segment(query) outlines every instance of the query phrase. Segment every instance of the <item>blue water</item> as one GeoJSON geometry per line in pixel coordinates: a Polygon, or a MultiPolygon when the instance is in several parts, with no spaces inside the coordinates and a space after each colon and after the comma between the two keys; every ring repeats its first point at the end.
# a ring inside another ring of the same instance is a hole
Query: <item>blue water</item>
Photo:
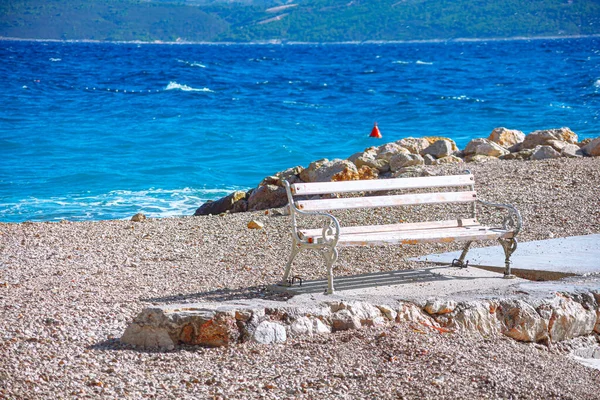
{"type": "Polygon", "coordinates": [[[369,146],[410,136],[441,135],[453,138],[462,147],[473,137],[487,137],[493,128],[503,126],[524,131],[568,126],[582,138],[600,136],[600,38],[550,40],[344,45],[155,45],[0,41],[0,222],[120,219],[141,211],[152,217],[192,214],[199,205],[235,190],[255,187],[265,175],[320,158],[345,158],[369,146]],[[383,141],[367,137],[376,120],[383,135],[383,141]]]}

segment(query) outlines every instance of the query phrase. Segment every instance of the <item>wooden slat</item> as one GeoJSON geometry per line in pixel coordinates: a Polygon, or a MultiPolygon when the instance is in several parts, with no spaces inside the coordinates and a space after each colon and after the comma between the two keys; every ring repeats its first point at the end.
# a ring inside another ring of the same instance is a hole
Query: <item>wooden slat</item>
{"type": "Polygon", "coordinates": [[[434,188],[439,187],[456,187],[474,185],[474,177],[470,174],[464,174],[462,175],[440,176],[387,179],[365,180],[350,181],[332,182],[298,183],[291,185],[293,195],[310,195],[334,193],[363,192],[361,191],[382,191],[402,189],[434,188]]]}
{"type": "Polygon", "coordinates": [[[497,239],[501,237],[512,237],[513,233],[504,230],[484,227],[476,227],[472,228],[466,227],[464,228],[456,228],[441,230],[427,230],[396,232],[361,234],[354,234],[341,236],[338,242],[338,246],[359,246],[389,244],[400,244],[409,245],[421,243],[435,242],[440,243],[448,243],[456,241],[465,241],[491,239],[497,239]]]}
{"type": "Polygon", "coordinates": [[[465,191],[463,192],[423,193],[386,196],[379,196],[348,198],[342,198],[296,201],[296,207],[304,211],[317,211],[346,209],[369,208],[400,206],[423,204],[454,203],[474,202],[477,198],[475,191],[465,191]]]}
{"type": "MultiPolygon", "coordinates": [[[[408,223],[379,225],[357,226],[342,227],[340,233],[342,235],[371,233],[382,232],[396,232],[413,230],[432,229],[439,229],[471,226],[480,226],[476,219],[457,219],[459,220],[433,221],[413,223],[408,223]]],[[[322,229],[308,229],[299,231],[301,238],[318,237],[322,235],[322,229]]]]}

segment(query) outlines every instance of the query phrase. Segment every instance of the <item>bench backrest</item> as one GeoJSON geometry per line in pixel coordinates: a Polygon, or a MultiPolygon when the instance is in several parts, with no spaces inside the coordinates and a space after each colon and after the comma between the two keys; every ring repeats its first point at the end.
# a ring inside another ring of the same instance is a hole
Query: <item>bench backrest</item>
{"type": "Polygon", "coordinates": [[[373,192],[410,189],[449,188],[468,187],[465,191],[439,191],[428,193],[414,193],[391,195],[378,195],[363,197],[297,200],[293,202],[296,208],[303,211],[317,211],[401,206],[423,204],[454,203],[469,203],[477,200],[477,195],[474,189],[474,178],[472,174],[468,173],[461,175],[368,180],[332,182],[300,183],[290,185],[288,196],[310,196],[324,194],[362,192],[373,192]]]}

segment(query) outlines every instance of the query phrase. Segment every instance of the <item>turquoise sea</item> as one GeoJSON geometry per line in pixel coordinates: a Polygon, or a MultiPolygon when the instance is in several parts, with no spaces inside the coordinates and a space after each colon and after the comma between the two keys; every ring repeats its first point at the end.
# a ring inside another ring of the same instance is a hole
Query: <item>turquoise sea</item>
{"type": "Polygon", "coordinates": [[[421,43],[297,45],[247,45],[84,43],[0,41],[0,222],[121,219],[142,211],[150,217],[189,215],[204,201],[220,197],[234,190],[255,187],[264,176],[295,165],[306,165],[317,158],[345,158],[366,147],[411,136],[441,135],[453,138],[462,147],[473,137],[487,137],[493,128],[501,126],[524,131],[568,126],[582,138],[600,136],[600,38],[421,43]],[[376,120],[384,137],[380,140],[367,138],[376,120]]]}

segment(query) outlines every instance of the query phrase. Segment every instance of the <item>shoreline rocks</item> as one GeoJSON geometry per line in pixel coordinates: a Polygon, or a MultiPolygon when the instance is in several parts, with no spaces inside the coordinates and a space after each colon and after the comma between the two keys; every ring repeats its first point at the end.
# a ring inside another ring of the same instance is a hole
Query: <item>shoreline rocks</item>
{"type": "Polygon", "coordinates": [[[364,179],[392,178],[427,175],[426,166],[450,163],[472,163],[493,162],[499,160],[529,160],[536,161],[564,157],[572,158],[600,156],[600,137],[579,141],[577,134],[567,127],[534,131],[526,135],[521,131],[499,127],[494,129],[488,137],[472,139],[463,150],[458,149],[455,142],[451,139],[443,137],[426,137],[418,138],[410,137],[377,146],[370,147],[345,159],[323,159],[314,161],[306,168],[296,166],[267,177],[255,188],[247,192],[239,191],[215,201],[209,201],[196,210],[195,216],[263,210],[282,207],[288,203],[283,181],[291,183],[340,181],[364,179]]]}

